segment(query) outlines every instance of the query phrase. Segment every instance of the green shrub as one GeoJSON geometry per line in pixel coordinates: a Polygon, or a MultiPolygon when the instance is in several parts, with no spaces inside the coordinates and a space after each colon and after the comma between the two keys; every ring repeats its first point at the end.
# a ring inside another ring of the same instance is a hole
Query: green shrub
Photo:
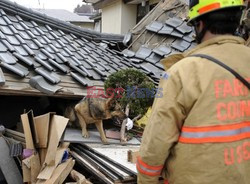
{"type": "Polygon", "coordinates": [[[149,95],[147,91],[143,90],[145,91],[138,90],[143,88],[149,91],[153,91],[155,88],[154,83],[143,73],[138,70],[134,69],[124,69],[110,75],[105,82],[105,91],[109,88],[116,89],[121,88],[125,89],[121,96],[116,96],[116,100],[125,108],[128,103],[130,107],[130,116],[132,117],[136,116],[140,114],[142,115],[146,113],[147,109],[151,106],[154,98],[153,94],[149,95]],[[137,90],[132,90],[133,92],[130,91],[133,88],[137,90]]]}

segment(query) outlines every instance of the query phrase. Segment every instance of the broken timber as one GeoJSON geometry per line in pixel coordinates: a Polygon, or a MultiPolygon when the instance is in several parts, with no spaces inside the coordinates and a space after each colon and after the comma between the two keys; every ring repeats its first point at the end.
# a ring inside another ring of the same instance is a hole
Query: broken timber
{"type": "Polygon", "coordinates": [[[114,161],[98,152],[84,144],[71,144],[70,149],[72,150],[71,152],[72,156],[77,160],[75,161],[90,173],[97,177],[100,182],[107,184],[125,183],[129,183],[131,184],[136,183],[136,177],[137,179],[136,173],[135,173],[122,165],[114,161]]]}

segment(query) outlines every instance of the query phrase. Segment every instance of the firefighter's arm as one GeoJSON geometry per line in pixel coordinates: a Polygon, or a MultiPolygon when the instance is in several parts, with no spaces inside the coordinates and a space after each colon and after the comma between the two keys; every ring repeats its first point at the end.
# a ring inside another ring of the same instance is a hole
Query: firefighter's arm
{"type": "Polygon", "coordinates": [[[144,131],[138,159],[137,161],[138,179],[138,184],[152,184],[157,183],[165,162],[169,154],[171,148],[178,140],[183,120],[185,118],[185,114],[183,106],[183,100],[182,87],[181,83],[180,78],[177,73],[173,74],[170,73],[170,76],[167,80],[163,78],[160,82],[159,86],[159,90],[162,90],[163,94],[162,96],[158,96],[159,98],[156,97],[153,106],[151,115],[144,131]]]}

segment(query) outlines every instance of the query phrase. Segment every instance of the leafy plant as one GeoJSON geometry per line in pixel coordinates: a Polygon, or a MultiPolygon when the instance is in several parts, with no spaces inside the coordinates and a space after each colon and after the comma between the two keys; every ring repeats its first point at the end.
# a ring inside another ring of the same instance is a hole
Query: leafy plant
{"type": "Polygon", "coordinates": [[[145,114],[149,106],[153,105],[152,104],[155,92],[155,87],[153,82],[143,73],[138,70],[134,69],[124,69],[110,75],[105,82],[104,86],[106,91],[108,90],[106,89],[117,89],[116,92],[116,99],[123,107],[124,109],[129,103],[130,112],[130,116],[134,117],[140,114],[142,115],[145,114]]]}

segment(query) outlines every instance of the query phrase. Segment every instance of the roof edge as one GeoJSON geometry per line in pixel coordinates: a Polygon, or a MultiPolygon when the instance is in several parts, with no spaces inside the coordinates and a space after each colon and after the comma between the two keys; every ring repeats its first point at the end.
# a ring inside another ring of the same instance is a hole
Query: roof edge
{"type": "Polygon", "coordinates": [[[76,35],[81,36],[87,39],[102,40],[109,40],[121,42],[123,41],[124,35],[112,34],[104,33],[100,33],[96,31],[82,28],[60,20],[55,18],[50,17],[44,14],[38,12],[31,9],[18,4],[16,2],[12,2],[8,0],[0,0],[0,7],[4,10],[23,17],[34,20],[40,23],[46,24],[52,27],[61,29],[61,30],[72,33],[76,35]]]}

